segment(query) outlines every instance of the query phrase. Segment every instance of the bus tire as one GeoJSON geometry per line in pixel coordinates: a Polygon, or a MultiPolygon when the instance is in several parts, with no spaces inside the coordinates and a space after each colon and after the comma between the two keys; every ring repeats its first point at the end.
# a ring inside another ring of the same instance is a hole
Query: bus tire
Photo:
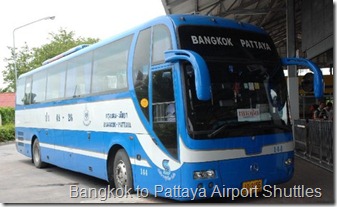
{"type": "Polygon", "coordinates": [[[132,193],[133,191],[133,179],[131,165],[130,160],[125,150],[123,149],[119,149],[116,154],[114,161],[113,167],[114,183],[116,188],[116,192],[121,192],[125,195],[127,193],[132,193]]]}
{"type": "Polygon", "coordinates": [[[33,143],[32,152],[32,160],[35,166],[35,167],[39,168],[43,168],[46,167],[46,163],[42,162],[41,157],[41,152],[40,147],[39,140],[36,138],[33,143]]]}

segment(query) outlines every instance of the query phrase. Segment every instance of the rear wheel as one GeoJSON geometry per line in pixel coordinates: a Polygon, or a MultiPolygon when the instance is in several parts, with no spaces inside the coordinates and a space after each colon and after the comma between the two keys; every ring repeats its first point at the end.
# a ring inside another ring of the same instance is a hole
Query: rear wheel
{"type": "Polygon", "coordinates": [[[132,171],[130,161],[128,156],[125,150],[121,149],[117,151],[114,161],[113,174],[114,182],[116,189],[119,189],[119,191],[124,193],[124,194],[128,191],[129,193],[133,192],[133,182],[132,171]]]}
{"type": "Polygon", "coordinates": [[[35,139],[33,143],[32,152],[32,159],[34,164],[37,168],[41,168],[46,167],[46,163],[42,162],[41,157],[41,153],[39,141],[38,139],[35,139]]]}

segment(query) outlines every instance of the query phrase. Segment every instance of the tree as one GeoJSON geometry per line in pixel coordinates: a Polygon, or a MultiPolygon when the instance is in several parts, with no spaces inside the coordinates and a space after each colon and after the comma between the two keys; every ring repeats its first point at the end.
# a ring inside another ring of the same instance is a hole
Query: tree
{"type": "MultiPolygon", "coordinates": [[[[14,62],[14,54],[13,49],[9,47],[12,50],[11,57],[7,59],[6,57],[3,61],[8,62],[8,65],[4,67],[8,70],[3,70],[3,78],[5,83],[9,83],[7,87],[1,90],[1,92],[13,92],[15,87],[15,78],[14,67],[15,69],[14,62]]],[[[25,44],[17,54],[17,58],[16,65],[17,68],[21,68],[18,70],[18,74],[21,74],[29,71],[33,69],[29,67],[29,63],[33,57],[33,54],[26,43],[25,44]]]]}
{"type": "MultiPolygon", "coordinates": [[[[44,61],[64,52],[76,46],[83,44],[91,44],[95,43],[100,40],[96,38],[85,38],[81,37],[75,38],[75,33],[72,31],[69,32],[61,28],[57,33],[50,33],[51,39],[50,43],[45,44],[38,48],[34,48],[30,49],[27,44],[27,43],[16,52],[16,61],[17,75],[18,77],[22,74],[34,69],[40,67],[44,61]]],[[[11,92],[15,91],[15,77],[14,52],[13,48],[9,47],[7,48],[11,50],[11,58],[5,58],[4,61],[8,63],[3,71],[4,82],[8,84],[8,86],[0,91],[5,92],[11,92]]]]}

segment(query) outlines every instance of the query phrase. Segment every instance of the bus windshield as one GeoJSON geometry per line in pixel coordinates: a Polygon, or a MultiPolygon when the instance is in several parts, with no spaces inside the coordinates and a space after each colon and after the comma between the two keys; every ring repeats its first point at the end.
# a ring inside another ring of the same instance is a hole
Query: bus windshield
{"type": "Polygon", "coordinates": [[[280,60],[279,60],[275,49],[270,39],[267,35],[249,32],[245,33],[241,31],[236,33],[235,30],[216,28],[211,27],[206,29],[195,29],[189,26],[189,28],[180,28],[180,43],[182,49],[192,50],[200,54],[206,61],[209,71],[211,82],[211,100],[207,101],[201,101],[196,97],[194,71],[190,64],[184,64],[184,79],[187,119],[189,135],[193,138],[202,139],[249,136],[253,136],[257,135],[290,132],[289,120],[287,102],[287,91],[286,82],[280,60]]]}

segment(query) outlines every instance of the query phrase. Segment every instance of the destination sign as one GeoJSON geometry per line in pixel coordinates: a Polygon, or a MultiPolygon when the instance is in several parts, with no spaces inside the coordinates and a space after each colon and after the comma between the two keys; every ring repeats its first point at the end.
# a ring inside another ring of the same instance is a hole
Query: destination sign
{"type": "Polygon", "coordinates": [[[245,58],[261,60],[274,60],[278,59],[278,55],[271,39],[267,34],[222,27],[194,26],[186,25],[178,28],[181,48],[195,51],[204,57],[215,58],[245,58]]]}

